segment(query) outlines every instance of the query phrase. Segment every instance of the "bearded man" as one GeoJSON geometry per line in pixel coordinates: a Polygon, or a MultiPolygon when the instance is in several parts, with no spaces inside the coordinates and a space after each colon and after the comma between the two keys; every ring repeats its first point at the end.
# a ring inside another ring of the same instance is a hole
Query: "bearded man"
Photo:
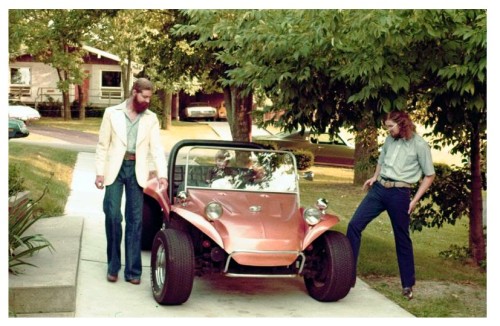
{"type": "Polygon", "coordinates": [[[95,184],[98,189],[105,189],[103,208],[105,215],[105,225],[107,244],[107,281],[116,283],[121,266],[122,215],[121,208],[121,202],[124,188],[126,197],[125,210],[125,253],[124,280],[136,285],[140,284],[142,271],[141,252],[141,242],[143,199],[143,189],[146,185],[151,171],[155,169],[159,184],[162,188],[167,186],[166,158],[160,138],[159,123],[156,114],[148,109],[153,92],[153,84],[145,78],[139,78],[133,85],[130,98],[118,105],[107,108],[104,114],[99,133],[99,138],[96,148],[96,175],[95,184]]]}

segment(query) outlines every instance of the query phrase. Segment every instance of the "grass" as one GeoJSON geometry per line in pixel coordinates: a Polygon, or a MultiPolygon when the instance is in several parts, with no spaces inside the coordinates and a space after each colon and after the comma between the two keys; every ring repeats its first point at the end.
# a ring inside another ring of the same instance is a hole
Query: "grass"
{"type": "MultiPolygon", "coordinates": [[[[414,289],[415,298],[409,302],[402,298],[393,237],[389,219],[386,214],[382,214],[369,225],[364,232],[358,267],[358,276],[372,287],[413,314],[419,317],[486,317],[486,272],[456,260],[445,259],[439,256],[440,252],[450,249],[451,245],[468,246],[468,220],[457,221],[456,225],[446,225],[442,228],[427,229],[412,234],[415,254],[417,283],[414,289]]],[[[66,202],[71,182],[71,173],[77,153],[68,151],[17,143],[9,143],[9,161],[21,164],[24,170],[27,188],[33,191],[40,191],[51,172],[55,173],[49,193],[44,199],[54,212],[62,212],[66,202]]],[[[329,212],[337,214],[342,220],[335,228],[345,234],[349,220],[365,194],[359,186],[353,186],[353,171],[349,169],[318,167],[312,167],[315,174],[314,181],[300,180],[302,206],[312,206],[320,196],[329,199],[329,212]]],[[[101,120],[90,118],[83,122],[75,120],[69,122],[57,119],[42,119],[34,123],[97,133],[101,120]]],[[[182,126],[188,126],[192,128],[192,124],[174,121],[175,133],[182,137],[182,126]]]]}
{"type": "Polygon", "coordinates": [[[35,212],[40,212],[47,216],[59,216],[64,214],[64,209],[70,190],[73,169],[76,161],[77,152],[51,148],[23,143],[15,143],[11,142],[9,145],[9,165],[15,164],[19,169],[20,174],[24,179],[24,187],[31,192],[31,199],[38,199],[41,195],[45,186],[48,185],[48,191],[39,203],[35,212]]]}
{"type": "Polygon", "coordinates": [[[40,126],[48,126],[65,129],[74,130],[96,134],[98,134],[100,126],[102,119],[100,118],[87,118],[83,121],[79,120],[65,120],[61,118],[42,118],[42,119],[30,122],[31,125],[40,126]]]}

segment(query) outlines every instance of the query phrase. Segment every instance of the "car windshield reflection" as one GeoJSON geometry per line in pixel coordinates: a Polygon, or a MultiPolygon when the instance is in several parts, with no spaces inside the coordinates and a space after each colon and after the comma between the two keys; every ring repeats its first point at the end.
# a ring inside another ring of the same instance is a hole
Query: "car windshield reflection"
{"type": "Polygon", "coordinates": [[[280,152],[264,150],[235,149],[192,147],[184,159],[185,167],[184,188],[197,188],[269,192],[289,192],[298,193],[298,175],[296,169],[295,158],[290,152],[280,152]]]}

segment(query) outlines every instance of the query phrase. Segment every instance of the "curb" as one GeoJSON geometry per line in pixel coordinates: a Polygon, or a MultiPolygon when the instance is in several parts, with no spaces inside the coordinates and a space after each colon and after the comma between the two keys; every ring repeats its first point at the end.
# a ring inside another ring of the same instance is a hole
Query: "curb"
{"type": "Polygon", "coordinates": [[[38,267],[25,266],[19,275],[9,274],[9,313],[18,316],[26,314],[69,314],[73,317],[76,307],[77,278],[80,256],[80,251],[84,221],[83,217],[69,216],[53,217],[40,220],[31,227],[30,233],[42,234],[52,245],[55,250],[42,250],[25,260],[38,267]]]}

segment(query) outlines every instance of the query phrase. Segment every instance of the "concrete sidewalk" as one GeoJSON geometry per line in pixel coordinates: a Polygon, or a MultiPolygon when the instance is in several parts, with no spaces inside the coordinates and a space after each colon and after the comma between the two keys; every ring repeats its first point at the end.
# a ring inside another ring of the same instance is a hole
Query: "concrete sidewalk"
{"type": "Polygon", "coordinates": [[[17,297],[23,291],[30,294],[23,297],[25,311],[15,310],[21,316],[127,317],[331,317],[414,317],[412,315],[371,288],[359,279],[347,297],[337,302],[329,303],[321,303],[308,296],[302,278],[286,279],[248,279],[220,277],[196,278],[190,299],[182,306],[159,306],[152,296],[149,280],[150,266],[150,252],[142,252],[143,272],[142,283],[138,286],[123,281],[123,268],[117,283],[106,282],[106,245],[102,207],[104,191],[96,189],[93,183],[95,178],[94,153],[79,153],[73,176],[70,196],[68,200],[64,217],[47,219],[44,224],[35,224],[35,232],[40,232],[53,243],[57,251],[53,253],[48,252],[35,257],[40,267],[30,269],[30,275],[22,275],[19,282],[13,280],[14,276],[9,276],[9,294],[17,291],[17,297]],[[59,297],[66,305],[55,310],[54,304],[59,295],[47,292],[66,277],[69,284],[66,288],[68,293],[59,297]],[[29,300],[38,301],[37,305],[27,304],[29,300]]]}

